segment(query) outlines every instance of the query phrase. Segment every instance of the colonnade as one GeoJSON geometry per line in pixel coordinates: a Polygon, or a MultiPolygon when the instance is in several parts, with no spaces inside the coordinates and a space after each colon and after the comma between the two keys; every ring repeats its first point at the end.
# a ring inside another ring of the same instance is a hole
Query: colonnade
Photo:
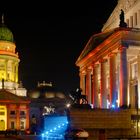
{"type": "Polygon", "coordinates": [[[93,104],[93,107],[96,108],[103,108],[116,107],[126,105],[128,104],[127,97],[127,89],[128,83],[127,85],[128,80],[127,75],[127,56],[126,52],[127,48],[126,46],[121,46],[118,50],[118,52],[117,53],[113,53],[107,54],[107,56],[103,58],[99,59],[95,62],[95,60],[89,67],[89,65],[84,68],[85,69],[81,68],[80,71],[80,87],[85,95],[86,95],[88,100],[89,104],[93,104]]]}

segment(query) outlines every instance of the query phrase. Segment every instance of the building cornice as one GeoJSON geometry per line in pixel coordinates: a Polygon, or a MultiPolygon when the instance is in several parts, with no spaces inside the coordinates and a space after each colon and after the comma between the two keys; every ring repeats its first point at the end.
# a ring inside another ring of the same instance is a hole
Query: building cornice
{"type": "Polygon", "coordinates": [[[76,65],[80,67],[80,68],[82,67],[86,67],[84,66],[91,65],[94,61],[96,64],[98,60],[99,61],[102,58],[106,57],[109,52],[119,51],[118,50],[118,48],[122,46],[126,46],[128,47],[130,45],[139,45],[140,41],[140,30],[138,29],[133,29],[131,28],[121,29],[118,28],[116,29],[117,31],[104,41],[89,53],[82,59],[76,62],[76,65]]]}

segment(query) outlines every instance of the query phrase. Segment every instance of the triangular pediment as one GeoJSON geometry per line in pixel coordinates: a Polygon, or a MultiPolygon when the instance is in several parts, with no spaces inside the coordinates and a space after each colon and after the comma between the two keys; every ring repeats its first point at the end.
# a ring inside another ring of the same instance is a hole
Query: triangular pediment
{"type": "Polygon", "coordinates": [[[24,103],[22,102],[26,103],[27,102],[28,104],[29,100],[28,99],[18,96],[4,89],[0,90],[0,102],[7,102],[20,103],[24,103]]]}

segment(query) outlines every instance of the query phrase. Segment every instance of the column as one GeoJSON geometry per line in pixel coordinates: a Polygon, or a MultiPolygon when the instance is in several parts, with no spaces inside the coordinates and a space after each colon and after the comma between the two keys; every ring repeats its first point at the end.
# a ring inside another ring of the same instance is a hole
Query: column
{"type": "Polygon", "coordinates": [[[100,61],[101,63],[101,108],[107,108],[107,96],[106,83],[106,64],[107,60],[104,59],[100,61]]]}
{"type": "Polygon", "coordinates": [[[86,94],[88,101],[89,104],[91,104],[91,69],[87,69],[86,80],[86,94]]]}
{"type": "Polygon", "coordinates": [[[8,104],[6,105],[7,111],[7,128],[5,129],[10,129],[10,120],[9,122],[10,118],[10,105],[8,104]]]}
{"type": "Polygon", "coordinates": [[[79,71],[80,84],[80,88],[83,89],[83,80],[82,82],[83,78],[82,75],[83,77],[83,75],[81,71],[79,71]]]}
{"type": "Polygon", "coordinates": [[[16,110],[16,129],[19,130],[20,130],[20,107],[21,106],[17,105],[16,110]]]}
{"type": "Polygon", "coordinates": [[[85,72],[84,71],[80,71],[80,75],[79,73],[80,79],[80,87],[82,90],[82,94],[86,95],[85,94],[85,72]]]}
{"type": "Polygon", "coordinates": [[[99,108],[99,102],[98,89],[98,73],[99,65],[95,65],[93,68],[93,94],[94,104],[94,108],[99,108]]]}
{"type": "Polygon", "coordinates": [[[115,80],[117,80],[116,73],[116,54],[112,53],[110,55],[110,106],[114,108],[115,107],[117,107],[117,101],[116,103],[117,99],[117,84],[116,86],[117,81],[115,80]]]}
{"type": "Polygon", "coordinates": [[[138,63],[138,108],[140,108],[140,53],[139,53],[137,61],[138,63]]]}
{"type": "Polygon", "coordinates": [[[94,88],[94,84],[95,86],[94,79],[94,63],[92,66],[92,71],[91,84],[91,98],[93,106],[94,108],[94,91],[95,93],[94,88]]]}
{"type": "Polygon", "coordinates": [[[127,81],[128,77],[127,73],[128,75],[127,70],[127,57],[126,50],[127,50],[126,46],[122,46],[120,49],[120,106],[125,106],[123,105],[127,106],[127,87],[128,83],[127,85],[128,79],[127,81]]]}
{"type": "Polygon", "coordinates": [[[26,129],[29,129],[29,106],[27,104],[26,109],[26,129]]]}
{"type": "Polygon", "coordinates": [[[15,72],[16,76],[16,82],[18,82],[18,68],[19,64],[16,64],[16,74],[15,72]]]}
{"type": "Polygon", "coordinates": [[[8,60],[6,58],[5,63],[5,80],[8,80],[7,73],[7,69],[8,65],[7,67],[8,63],[8,60]]]}
{"type": "Polygon", "coordinates": [[[16,69],[17,65],[18,64],[14,63],[14,82],[16,82],[16,77],[17,67],[16,69]]]}

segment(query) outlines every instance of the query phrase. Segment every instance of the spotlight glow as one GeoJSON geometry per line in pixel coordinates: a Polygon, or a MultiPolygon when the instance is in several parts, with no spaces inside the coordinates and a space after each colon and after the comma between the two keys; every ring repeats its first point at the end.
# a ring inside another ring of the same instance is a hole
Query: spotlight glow
{"type": "Polygon", "coordinates": [[[115,105],[112,105],[112,108],[115,108],[115,105]]]}
{"type": "Polygon", "coordinates": [[[43,132],[42,137],[44,137],[44,133],[43,132]]]}
{"type": "Polygon", "coordinates": [[[67,109],[68,108],[72,105],[68,103],[69,104],[66,104],[67,109]]]}

